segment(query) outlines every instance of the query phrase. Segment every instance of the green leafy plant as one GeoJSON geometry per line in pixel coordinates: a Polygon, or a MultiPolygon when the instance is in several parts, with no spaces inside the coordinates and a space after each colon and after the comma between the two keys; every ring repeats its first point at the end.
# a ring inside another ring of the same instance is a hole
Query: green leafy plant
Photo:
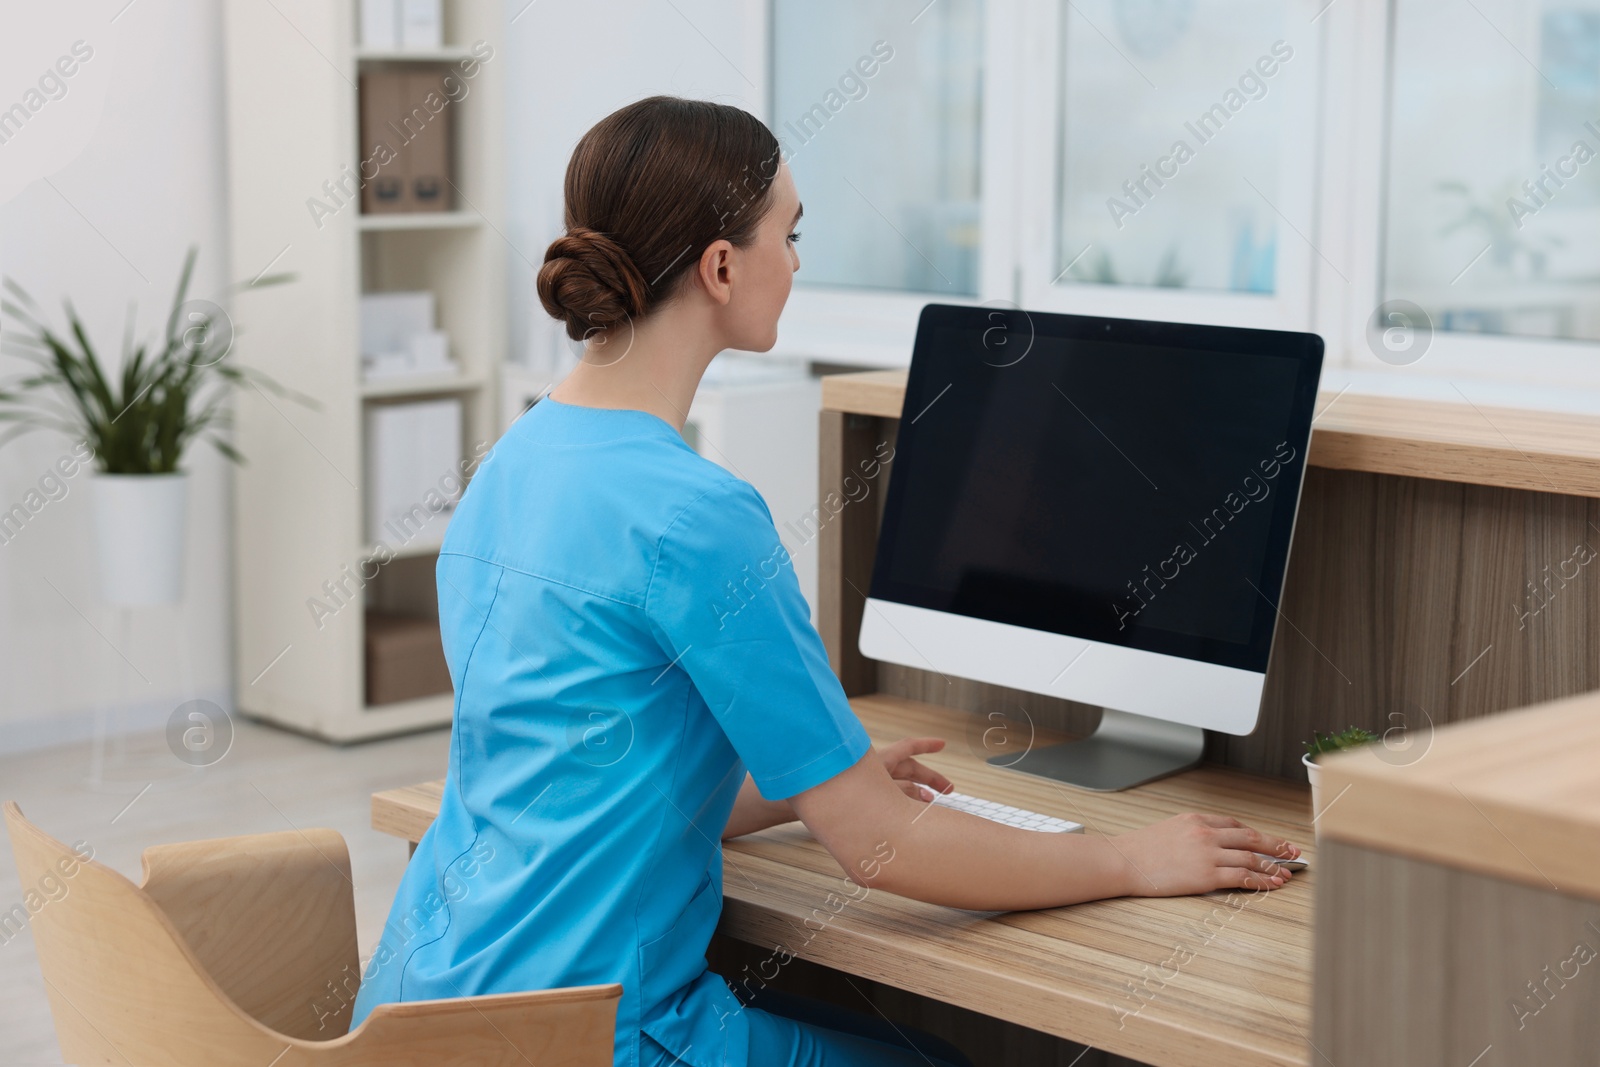
{"type": "Polygon", "coordinates": [[[1356,726],[1352,726],[1343,731],[1335,734],[1325,734],[1319,731],[1313,731],[1313,741],[1303,743],[1306,750],[1306,755],[1314,758],[1321,753],[1337,751],[1352,748],[1378,740],[1378,736],[1363,728],[1356,726]]]}
{"type": "MultiPolygon", "coordinates": [[[[36,370],[0,387],[0,422],[11,423],[0,444],[35,429],[57,429],[92,447],[100,471],[116,474],[159,474],[176,472],[187,444],[202,436],[234,463],[245,461],[223,434],[232,426],[227,401],[234,388],[251,384],[316,409],[316,400],[277,384],[268,375],[233,360],[234,330],[225,310],[206,300],[185,301],[197,249],[189,247],[163,335],[156,343],[133,345],[134,309],[130,306],[118,373],[111,373],[103,365],[70,300],[63,300],[69,330],[64,336],[44,325],[37,303],[9,277],[2,284],[11,298],[0,299],[0,310],[22,324],[21,332],[4,338],[20,356],[36,364],[36,370]]],[[[291,281],[293,274],[275,274],[232,287],[232,292],[291,281]]]]}

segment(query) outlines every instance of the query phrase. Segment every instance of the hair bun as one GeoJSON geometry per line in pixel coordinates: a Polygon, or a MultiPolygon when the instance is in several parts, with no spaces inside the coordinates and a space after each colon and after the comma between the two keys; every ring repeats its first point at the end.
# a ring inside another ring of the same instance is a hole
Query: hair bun
{"type": "Polygon", "coordinates": [[[552,317],[566,319],[568,337],[582,341],[594,331],[641,317],[648,303],[649,287],[629,253],[606,233],[577,225],[551,243],[537,277],[536,288],[542,304],[552,317]]]}

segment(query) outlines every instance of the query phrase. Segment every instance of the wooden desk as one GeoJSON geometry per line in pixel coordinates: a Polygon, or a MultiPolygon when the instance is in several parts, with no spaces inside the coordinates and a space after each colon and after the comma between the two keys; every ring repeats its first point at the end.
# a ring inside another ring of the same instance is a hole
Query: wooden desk
{"type": "MultiPolygon", "coordinates": [[[[832,858],[799,822],[772,828],[724,844],[724,904],[719,934],[770,950],[777,948],[824,966],[1107,1052],[1166,1067],[1283,1067],[1309,1064],[1311,903],[1318,859],[1310,830],[1309,788],[1218,768],[1202,768],[1117,794],[1092,793],[989,765],[967,740],[974,717],[964,712],[888,696],[858,697],[851,702],[877,746],[912,735],[943,736],[947,749],[921,759],[949,776],[959,790],[1084,823],[1091,831],[1118,833],[1191,809],[1223,812],[1301,845],[1312,865],[1278,892],[1217,892],[1201,897],[1099,901],[1058,909],[1003,913],[951,909],[878,892],[831,910],[852,886],[832,858]]],[[[373,827],[415,843],[437,814],[441,781],[374,794],[373,827]]],[[[983,1037],[958,1041],[978,1056],[983,1037]]],[[[1038,743],[1064,739],[1045,732],[1038,743]]]]}

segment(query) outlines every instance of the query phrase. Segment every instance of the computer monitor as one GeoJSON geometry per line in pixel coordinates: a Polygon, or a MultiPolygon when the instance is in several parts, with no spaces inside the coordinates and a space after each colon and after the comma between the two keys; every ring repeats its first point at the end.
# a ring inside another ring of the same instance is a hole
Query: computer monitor
{"type": "Polygon", "coordinates": [[[1123,789],[1197,764],[1207,729],[1248,735],[1257,722],[1307,453],[1323,350],[1316,334],[931,304],[920,316],[858,647],[869,658],[1101,706],[1098,729],[1082,740],[991,756],[989,762],[1096,790],[1123,789]]]}

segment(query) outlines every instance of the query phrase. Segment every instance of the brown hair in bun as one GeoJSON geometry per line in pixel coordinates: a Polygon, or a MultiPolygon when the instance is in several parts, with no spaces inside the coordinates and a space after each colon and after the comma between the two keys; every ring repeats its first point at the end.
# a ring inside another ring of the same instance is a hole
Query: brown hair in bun
{"type": "Polygon", "coordinates": [[[623,107],[599,122],[579,140],[567,169],[564,187],[566,233],[551,242],[537,277],[537,292],[548,314],[565,321],[567,336],[580,341],[595,331],[644,317],[669,297],[713,240],[726,239],[739,248],[749,244],[771,203],[771,185],[780,161],[778,141],[764,124],[744,110],[729,105],[655,95],[623,107]]]}

